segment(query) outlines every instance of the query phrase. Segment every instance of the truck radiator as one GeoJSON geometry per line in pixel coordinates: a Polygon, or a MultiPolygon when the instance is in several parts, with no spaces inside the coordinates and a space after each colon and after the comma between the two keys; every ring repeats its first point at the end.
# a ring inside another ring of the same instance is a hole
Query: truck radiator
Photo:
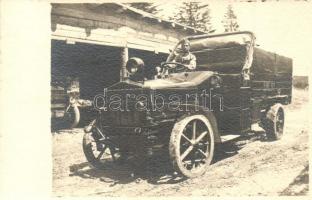
{"type": "Polygon", "coordinates": [[[111,111],[109,112],[104,114],[104,124],[112,125],[117,126],[130,126],[130,127],[142,125],[142,123],[144,119],[144,114],[143,112],[123,111],[111,111]]]}

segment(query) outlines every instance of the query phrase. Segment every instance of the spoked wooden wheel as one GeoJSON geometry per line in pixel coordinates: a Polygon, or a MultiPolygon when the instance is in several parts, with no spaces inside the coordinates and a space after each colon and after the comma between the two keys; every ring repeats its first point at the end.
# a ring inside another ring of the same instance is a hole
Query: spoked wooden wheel
{"type": "Polygon", "coordinates": [[[284,126],[284,121],[285,115],[284,110],[281,104],[276,104],[270,108],[266,114],[266,118],[264,122],[264,126],[266,133],[267,136],[269,140],[279,140],[283,136],[284,126]]]}
{"type": "Polygon", "coordinates": [[[89,163],[94,167],[100,169],[104,169],[109,167],[113,167],[112,164],[114,164],[120,157],[119,149],[112,144],[109,140],[105,140],[105,139],[101,141],[94,132],[89,132],[91,133],[85,133],[84,137],[83,138],[83,151],[89,163]]]}
{"type": "Polygon", "coordinates": [[[194,115],[185,117],[180,120],[175,124],[171,134],[169,146],[169,151],[170,157],[172,161],[174,169],[185,176],[190,178],[198,176],[204,173],[207,167],[210,164],[213,157],[214,147],[214,139],[213,130],[211,125],[208,119],[203,115],[194,115]]]}

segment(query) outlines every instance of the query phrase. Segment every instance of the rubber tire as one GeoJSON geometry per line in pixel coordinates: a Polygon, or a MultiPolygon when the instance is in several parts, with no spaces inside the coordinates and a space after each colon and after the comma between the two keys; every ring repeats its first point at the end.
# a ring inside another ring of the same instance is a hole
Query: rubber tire
{"type": "Polygon", "coordinates": [[[196,115],[187,116],[183,116],[175,123],[171,133],[169,145],[169,153],[172,164],[175,171],[184,176],[189,178],[193,178],[197,177],[201,175],[205,172],[207,168],[210,164],[212,160],[214,153],[214,145],[215,141],[214,137],[213,128],[210,121],[204,115],[200,114],[194,114],[196,115]],[[178,161],[180,152],[180,147],[177,147],[177,143],[179,143],[180,137],[179,135],[184,128],[186,124],[197,117],[203,121],[206,125],[209,131],[209,135],[211,142],[210,146],[209,155],[207,158],[205,166],[201,168],[202,169],[195,172],[190,172],[183,167],[181,162],[179,160],[178,161]]]}
{"type": "Polygon", "coordinates": [[[91,140],[90,139],[92,132],[89,132],[84,134],[82,145],[83,147],[83,151],[85,156],[87,160],[91,165],[97,169],[103,169],[105,168],[104,164],[100,162],[97,160],[96,159],[93,153],[92,148],[91,140]]]}
{"type": "Polygon", "coordinates": [[[282,112],[283,116],[283,125],[282,129],[284,129],[285,115],[284,108],[283,110],[282,104],[279,104],[279,103],[270,107],[270,108],[266,113],[265,118],[263,122],[263,127],[266,132],[266,137],[267,135],[268,140],[273,141],[279,140],[281,139],[283,135],[283,130],[282,133],[278,133],[276,123],[277,125],[277,114],[278,112],[282,112]]]}
{"type": "Polygon", "coordinates": [[[77,105],[74,105],[69,108],[69,111],[67,112],[65,113],[64,118],[65,128],[69,128],[71,129],[77,127],[78,123],[79,125],[80,117],[80,113],[79,109],[77,105]],[[74,116],[72,117],[70,117],[68,112],[69,112],[72,112],[74,116]],[[70,111],[71,110],[72,108],[72,111],[70,111]]]}

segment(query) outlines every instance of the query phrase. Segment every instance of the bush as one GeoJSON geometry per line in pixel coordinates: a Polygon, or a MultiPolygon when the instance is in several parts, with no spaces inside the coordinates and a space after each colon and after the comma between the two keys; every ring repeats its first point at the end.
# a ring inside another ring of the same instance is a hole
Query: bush
{"type": "Polygon", "coordinates": [[[304,89],[308,88],[309,85],[308,80],[308,76],[294,76],[293,79],[293,85],[295,88],[304,89]]]}

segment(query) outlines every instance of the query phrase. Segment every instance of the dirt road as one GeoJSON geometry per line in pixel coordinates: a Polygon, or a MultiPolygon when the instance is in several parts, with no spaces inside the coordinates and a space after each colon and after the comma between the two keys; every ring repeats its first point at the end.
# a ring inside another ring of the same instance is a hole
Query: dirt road
{"type": "Polygon", "coordinates": [[[302,195],[306,195],[308,191],[308,114],[307,104],[308,98],[307,92],[301,91],[294,91],[293,104],[286,107],[286,119],[284,136],[281,141],[270,142],[266,140],[264,132],[259,128],[255,127],[255,131],[243,137],[220,146],[216,153],[214,162],[203,176],[198,178],[185,180],[178,177],[174,177],[169,164],[165,156],[153,158],[147,161],[145,167],[138,176],[131,176],[133,169],[130,164],[119,166],[107,171],[102,171],[94,169],[88,165],[82,151],[82,141],[83,131],[79,129],[54,134],[53,139],[53,192],[54,196],[91,196],[95,195],[102,196],[190,196],[252,196],[302,195]]]}

